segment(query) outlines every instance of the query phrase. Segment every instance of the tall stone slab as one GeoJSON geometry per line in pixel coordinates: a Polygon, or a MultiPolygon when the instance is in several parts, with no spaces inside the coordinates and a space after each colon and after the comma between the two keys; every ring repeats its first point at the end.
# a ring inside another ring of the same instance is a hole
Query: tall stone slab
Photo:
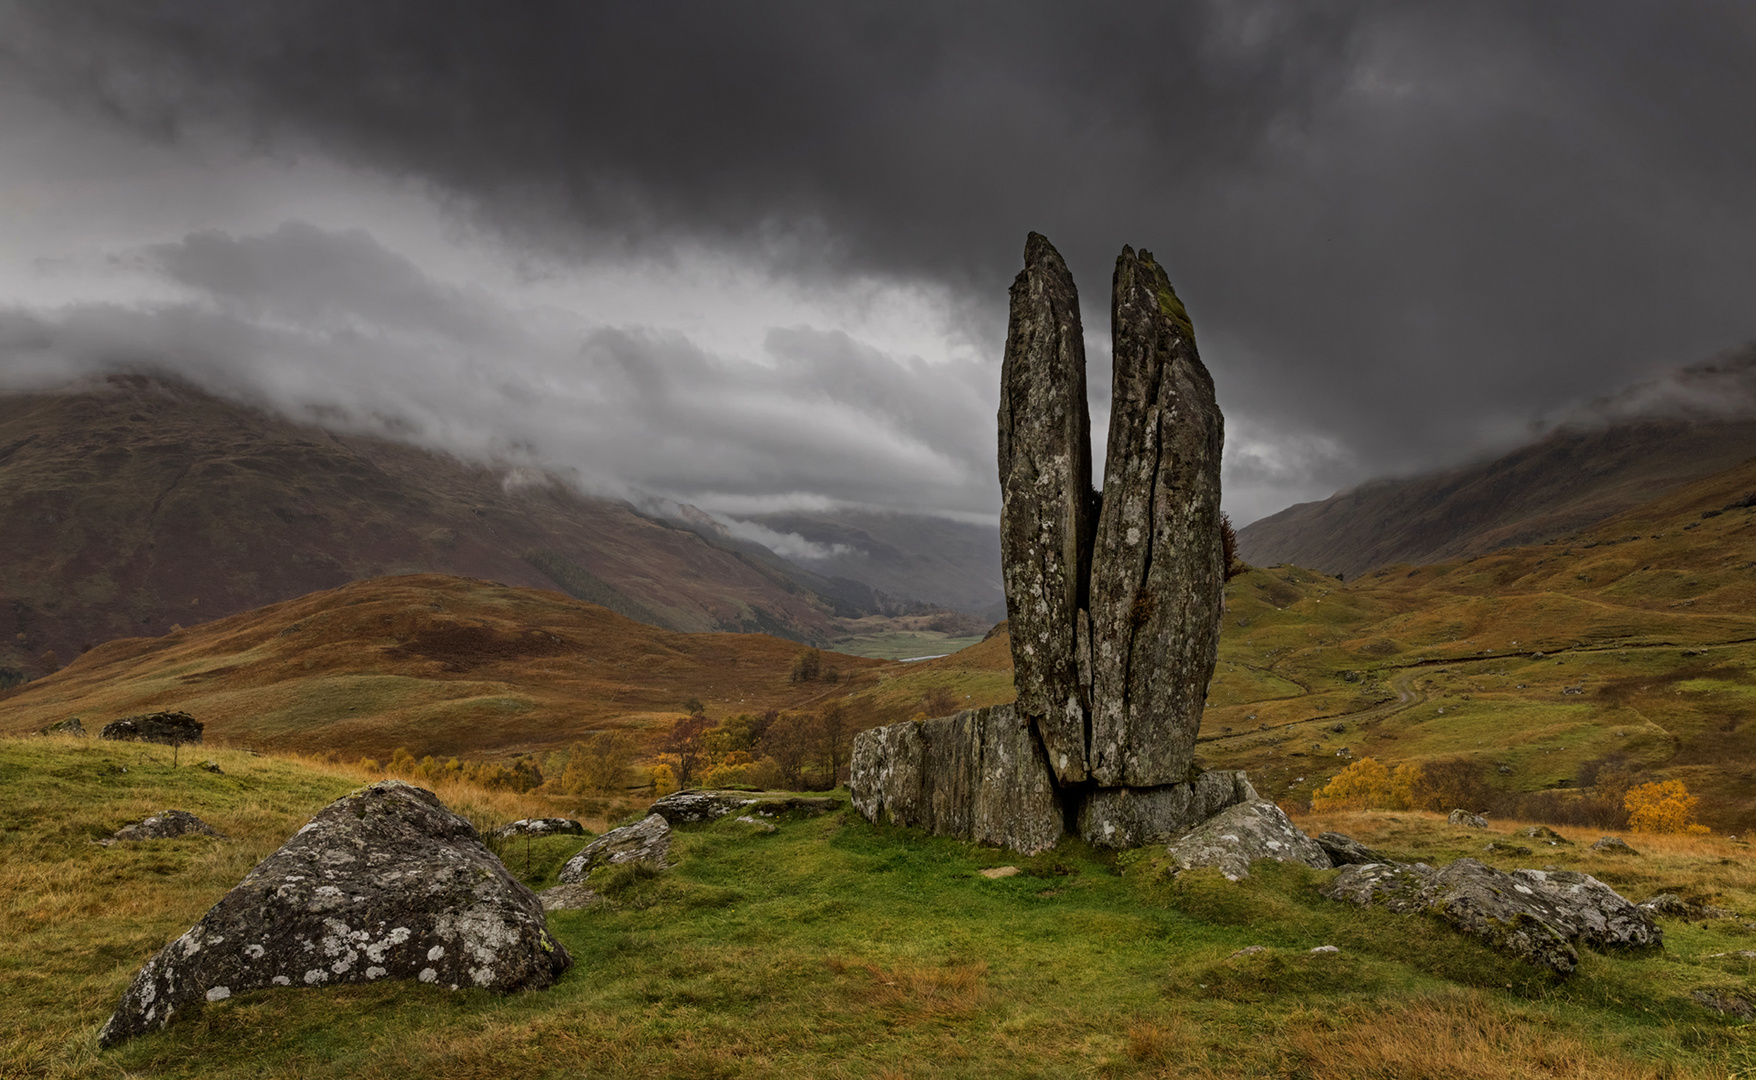
{"type": "Polygon", "coordinates": [[[1088,691],[1080,630],[1089,562],[1091,468],[1082,329],[1075,286],[1063,259],[1045,237],[1032,232],[1027,238],[1024,267],[1012,285],[998,420],[998,457],[1002,499],[1001,530],[1002,561],[1019,711],[1036,727],[1057,779],[1067,784],[1088,778],[1088,691]]]}
{"type": "Polygon", "coordinates": [[[1192,326],[1164,271],[1147,252],[1123,248],[1113,281],[1113,366],[1112,407],[1102,503],[1091,558],[1089,597],[1091,651],[1090,775],[1103,787],[1147,787],[1187,782],[1207,687],[1214,669],[1223,599],[1224,569],[1219,526],[1223,424],[1210,376],[1197,355],[1192,326]]]}
{"type": "Polygon", "coordinates": [[[1052,847],[1063,836],[1064,820],[1061,797],[1031,722],[1009,704],[918,722],[911,721],[868,730],[856,737],[852,754],[850,785],[853,805],[866,819],[892,823],[1032,854],[1052,847]]]}

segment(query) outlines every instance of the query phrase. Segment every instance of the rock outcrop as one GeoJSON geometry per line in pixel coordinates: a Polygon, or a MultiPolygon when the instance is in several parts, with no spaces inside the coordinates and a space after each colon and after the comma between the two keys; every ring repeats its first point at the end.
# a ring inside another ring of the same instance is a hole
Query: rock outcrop
{"type": "Polygon", "coordinates": [[[1490,825],[1485,817],[1462,809],[1454,809],[1448,816],[1448,824],[1478,829],[1487,829],[1490,825]]]}
{"type": "Polygon", "coordinates": [[[79,717],[72,717],[47,726],[39,730],[40,735],[66,735],[84,737],[88,735],[79,717]]]}
{"type": "Polygon", "coordinates": [[[1465,857],[1436,870],[1428,866],[1385,863],[1347,866],[1322,892],[1331,898],[1365,906],[1378,905],[1399,913],[1429,912],[1496,949],[1563,976],[1572,973],[1579,961],[1576,943],[1602,948],[1660,946],[1663,934],[1649,916],[1596,879],[1579,873],[1520,870],[1504,873],[1465,857]]]}
{"type": "Polygon", "coordinates": [[[1248,877],[1250,864],[1261,859],[1300,864],[1318,869],[1331,869],[1331,861],[1321,846],[1296,827],[1274,803],[1259,799],[1226,808],[1169,845],[1167,851],[1181,868],[1215,867],[1230,881],[1248,877]]]}
{"type": "Polygon", "coordinates": [[[919,722],[910,721],[870,730],[855,740],[849,782],[855,807],[867,818],[1033,853],[1051,848],[1063,835],[1065,820],[1060,792],[1044,751],[1028,719],[1013,705],[1001,705],[919,722]]]}
{"type": "Polygon", "coordinates": [[[1221,549],[1219,467],[1223,443],[1223,423],[1209,374],[1197,356],[1191,324],[1164,271],[1150,255],[1125,247],[1115,266],[1112,313],[1112,401],[1103,495],[1090,564],[1091,701],[1090,738],[1091,774],[1101,787],[1161,785],[1183,781],[1191,767],[1194,743],[1217,654],[1225,568],[1221,549]]]}
{"type": "Polygon", "coordinates": [[[1331,864],[1336,867],[1391,862],[1384,855],[1339,832],[1325,831],[1316,836],[1316,841],[1329,857],[1331,864]]]}
{"type": "Polygon", "coordinates": [[[169,839],[187,835],[201,835],[224,839],[222,834],[195,815],[186,811],[173,809],[164,811],[123,827],[110,836],[96,843],[108,845],[123,841],[136,841],[169,839]]]}
{"type": "Polygon", "coordinates": [[[1083,338],[1077,292],[1065,263],[1046,237],[1028,235],[1023,268],[1012,285],[998,418],[1002,564],[1017,697],[1012,706],[862,732],[854,742],[852,783],[855,806],[863,815],[1033,853],[1054,844],[1068,827],[1099,846],[1120,847],[1170,840],[1218,811],[1256,798],[1239,773],[1202,774],[1193,764],[1193,748],[1216,658],[1226,568],[1221,540],[1219,471],[1224,429],[1211,378],[1198,357],[1191,323],[1164,270],[1148,252],[1124,248],[1116,264],[1112,310],[1113,395],[1103,493],[1092,492],[1083,338]]]}
{"type": "Polygon", "coordinates": [[[201,744],[204,725],[185,712],[169,711],[126,717],[105,725],[101,730],[100,737],[107,740],[151,742],[166,745],[201,744]]]}
{"type": "Polygon", "coordinates": [[[1639,856],[1639,852],[1620,838],[1612,836],[1604,836],[1589,846],[1589,850],[1602,854],[1629,856],[1639,856]]]}
{"type": "Polygon", "coordinates": [[[668,866],[672,830],[665,818],[657,814],[650,814],[639,822],[608,831],[590,843],[565,863],[558,875],[558,881],[563,884],[584,884],[594,869],[604,866],[635,862],[645,863],[661,870],[668,866]]]}
{"type": "Polygon", "coordinates": [[[424,789],[389,779],[357,791],[325,808],[215,905],[196,925],[149,960],[134,980],[99,1037],[105,1047],[162,1027],[193,1001],[218,1001],[245,990],[410,978],[453,988],[478,987],[501,992],[549,986],[572,962],[565,948],[548,935],[540,902],[483,845],[474,828],[424,789]]]}
{"type": "Polygon", "coordinates": [[[1059,782],[1081,782],[1088,776],[1089,643],[1082,631],[1090,555],[1091,467],[1083,337],[1076,289],[1062,257],[1044,237],[1033,232],[1027,237],[1024,268],[1012,284],[1010,317],[1002,369],[998,429],[1002,563],[1019,715],[1034,724],[1059,782]]]}

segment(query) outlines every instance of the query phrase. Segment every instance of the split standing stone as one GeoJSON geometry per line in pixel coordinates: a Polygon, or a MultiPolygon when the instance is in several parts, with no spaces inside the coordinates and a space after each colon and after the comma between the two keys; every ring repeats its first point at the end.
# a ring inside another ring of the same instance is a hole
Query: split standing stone
{"type": "Polygon", "coordinates": [[[1210,376],[1197,355],[1191,324],[1164,271],[1147,252],[1123,248],[1114,276],[1112,406],[1102,505],[1091,558],[1090,604],[1092,699],[1090,772],[1105,787],[1166,785],[1189,781],[1194,744],[1216,659],[1223,600],[1224,569],[1219,522],[1223,423],[1210,376]]]}
{"type": "Polygon", "coordinates": [[[1031,232],[1026,242],[1025,265],[1013,284],[998,417],[998,462],[1002,492],[1001,545],[1018,710],[1035,725],[1055,775],[1064,784],[1087,779],[1088,691],[1081,676],[1079,644],[1089,560],[1091,468],[1083,341],[1076,289],[1064,261],[1044,236],[1031,232]]]}

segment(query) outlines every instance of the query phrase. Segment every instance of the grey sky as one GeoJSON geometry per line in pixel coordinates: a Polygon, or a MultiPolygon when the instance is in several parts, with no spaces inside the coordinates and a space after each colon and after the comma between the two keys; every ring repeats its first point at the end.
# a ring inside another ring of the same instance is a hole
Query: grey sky
{"type": "Polygon", "coordinates": [[[789,4],[71,3],[0,3],[0,365],[13,386],[120,362],[153,362],[296,413],[319,405],[472,456],[523,457],[571,469],[598,490],[646,489],[732,513],[836,501],[974,516],[994,512],[993,411],[1006,291],[1028,230],[1044,231],[1065,253],[1083,291],[1100,430],[1110,267],[1123,242],[1153,249],[1187,302],[1228,418],[1227,505],[1241,522],[1375,475],[1448,463],[1527,438],[1533,420],[1756,336],[1756,8],[1746,4],[1543,3],[789,4]]]}

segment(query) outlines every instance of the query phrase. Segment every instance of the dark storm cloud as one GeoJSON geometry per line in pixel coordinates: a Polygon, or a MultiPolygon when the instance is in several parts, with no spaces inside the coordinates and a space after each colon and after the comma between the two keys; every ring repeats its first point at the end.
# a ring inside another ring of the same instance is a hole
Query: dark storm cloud
{"type": "Polygon", "coordinates": [[[18,78],[167,139],[215,127],[241,132],[275,154],[318,152],[430,184],[468,214],[565,257],[662,256],[672,240],[727,245],[802,281],[872,274],[945,282],[966,296],[973,334],[998,346],[1005,291],[1027,228],[1046,232],[1066,252],[1085,291],[1087,326],[1102,331],[1111,258],[1124,241],[1156,249],[1189,304],[1232,422],[1235,484],[1342,485],[1374,472],[1438,463],[1526,433],[1529,418],[1756,335],[1756,10],[1746,4],[1526,3],[732,4],[144,3],[41,3],[5,7],[6,66],[18,78]]]}

